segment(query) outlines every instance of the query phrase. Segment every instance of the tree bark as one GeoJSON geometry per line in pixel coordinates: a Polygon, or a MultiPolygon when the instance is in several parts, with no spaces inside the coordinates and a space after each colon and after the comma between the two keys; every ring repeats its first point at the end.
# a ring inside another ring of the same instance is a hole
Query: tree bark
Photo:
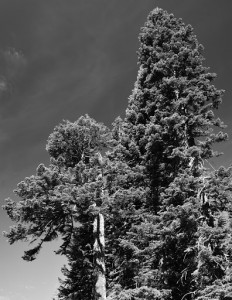
{"type": "Polygon", "coordinates": [[[103,215],[100,213],[95,217],[93,225],[94,243],[93,247],[95,259],[95,263],[96,281],[94,292],[94,300],[106,300],[106,286],[105,269],[104,250],[105,246],[104,229],[104,219],[103,215]]]}

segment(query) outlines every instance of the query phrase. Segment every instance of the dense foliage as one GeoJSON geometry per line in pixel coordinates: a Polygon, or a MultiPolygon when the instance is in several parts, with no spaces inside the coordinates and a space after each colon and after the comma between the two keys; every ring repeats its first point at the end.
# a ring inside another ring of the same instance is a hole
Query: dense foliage
{"type": "Polygon", "coordinates": [[[61,295],[64,296],[74,292],[83,299],[90,299],[94,289],[89,288],[94,281],[95,273],[94,275],[92,246],[93,242],[92,225],[94,216],[98,211],[98,207],[93,207],[93,203],[99,199],[98,192],[102,185],[102,180],[97,180],[97,178],[102,172],[102,165],[100,152],[107,147],[107,140],[109,140],[109,130],[103,125],[96,122],[88,116],[83,116],[73,123],[67,121],[57,126],[49,137],[47,144],[47,151],[50,153],[51,163],[48,168],[41,164],[37,169],[37,174],[30,177],[19,183],[15,191],[16,195],[20,197],[21,201],[15,202],[9,198],[4,208],[11,219],[17,223],[17,225],[12,226],[9,233],[4,233],[11,244],[19,240],[28,241],[31,243],[37,243],[33,248],[25,252],[24,260],[34,260],[44,242],[50,241],[60,236],[63,242],[57,253],[66,255],[71,266],[71,270],[64,269],[64,274],[69,277],[65,282],[65,286],[61,289],[61,295]],[[74,275],[75,283],[69,284],[74,275]]]}
{"type": "Polygon", "coordinates": [[[218,154],[212,150],[213,143],[227,140],[227,135],[217,129],[214,133],[214,128],[225,128],[223,122],[214,116],[213,110],[218,108],[223,92],[216,89],[212,82],[215,77],[203,64],[202,47],[198,42],[191,26],[187,26],[180,20],[160,9],[156,9],[150,13],[140,35],[139,64],[139,73],[133,92],[130,98],[124,121],[117,121],[113,129],[119,132],[117,136],[119,140],[118,146],[111,154],[114,164],[126,164],[128,168],[123,167],[125,174],[118,173],[119,179],[124,177],[124,184],[116,183],[115,191],[111,197],[113,206],[118,205],[122,210],[121,216],[126,215],[119,225],[115,224],[108,235],[110,247],[109,252],[114,249],[112,272],[109,276],[111,299],[200,299],[214,297],[231,284],[230,274],[231,270],[231,237],[230,221],[231,199],[231,170],[221,169],[210,176],[204,166],[204,162],[218,154]],[[215,194],[215,179],[220,186],[215,194]],[[120,228],[119,235],[115,237],[116,228],[120,228]],[[120,200],[118,195],[122,195],[120,200]]]}
{"type": "Polygon", "coordinates": [[[57,253],[67,255],[68,267],[63,268],[64,279],[59,289],[59,299],[64,299],[71,295],[75,298],[85,300],[94,298],[93,288],[96,278],[93,253],[93,218],[101,212],[105,217],[106,247],[106,268],[108,300],[166,299],[170,300],[195,299],[200,300],[224,298],[232,295],[232,208],[231,203],[232,179],[232,170],[223,168],[210,173],[205,167],[207,160],[218,155],[213,149],[214,143],[227,140],[227,135],[221,131],[225,127],[222,121],[214,116],[214,111],[220,105],[223,92],[213,85],[215,74],[209,72],[203,64],[203,47],[198,42],[191,26],[160,9],[155,9],[149,15],[140,35],[139,64],[139,73],[127,107],[125,119],[116,118],[111,132],[103,125],[86,116],[79,118],[75,123],[65,122],[57,126],[48,139],[47,149],[51,159],[50,167],[39,165],[36,175],[26,179],[17,186],[16,194],[22,199],[18,203],[9,199],[4,207],[11,219],[17,223],[6,235],[11,243],[20,240],[38,241],[36,246],[25,252],[24,259],[33,260],[44,242],[52,240],[60,235],[64,241],[57,253]]]}

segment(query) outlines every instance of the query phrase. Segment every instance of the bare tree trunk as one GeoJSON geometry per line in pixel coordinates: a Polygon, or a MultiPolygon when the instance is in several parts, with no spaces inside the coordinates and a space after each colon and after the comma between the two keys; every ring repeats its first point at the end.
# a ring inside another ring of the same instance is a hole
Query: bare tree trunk
{"type": "Polygon", "coordinates": [[[93,247],[95,259],[96,282],[95,286],[94,295],[94,300],[106,300],[106,284],[105,271],[104,250],[105,246],[104,227],[104,219],[103,215],[100,213],[95,217],[93,225],[94,243],[93,247]]]}

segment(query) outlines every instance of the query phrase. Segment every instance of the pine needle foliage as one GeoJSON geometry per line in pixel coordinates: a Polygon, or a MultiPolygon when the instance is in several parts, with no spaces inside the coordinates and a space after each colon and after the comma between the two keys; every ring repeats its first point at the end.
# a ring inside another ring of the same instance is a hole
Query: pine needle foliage
{"type": "Polygon", "coordinates": [[[93,218],[100,210],[92,204],[99,200],[98,190],[102,187],[102,182],[96,179],[102,171],[102,163],[99,159],[99,153],[106,148],[110,134],[108,128],[85,115],[74,122],[65,121],[57,126],[49,137],[47,144],[47,150],[50,155],[51,163],[47,168],[42,163],[38,166],[36,174],[19,183],[15,192],[21,201],[15,201],[8,199],[4,208],[11,219],[16,223],[5,236],[11,244],[20,240],[32,243],[33,247],[25,252],[23,258],[28,261],[34,260],[39,252],[44,242],[52,241],[59,236],[63,242],[55,253],[65,255],[68,260],[68,267],[63,267],[64,278],[59,289],[59,298],[63,299],[68,296],[74,295],[84,300],[93,298],[95,277],[93,250],[93,218]]]}
{"type": "Polygon", "coordinates": [[[231,267],[231,170],[221,169],[211,175],[204,167],[205,161],[219,154],[213,150],[213,144],[227,140],[227,134],[222,131],[225,127],[222,121],[214,116],[214,112],[219,106],[223,92],[213,85],[213,80],[217,76],[204,66],[203,47],[197,40],[192,28],[162,9],[157,8],[150,13],[139,37],[140,45],[138,55],[139,73],[127,107],[125,120],[117,119],[114,125],[113,133],[118,144],[110,156],[118,170],[117,178],[121,178],[111,190],[111,207],[117,206],[117,222],[111,222],[111,232],[107,232],[109,239],[109,252],[114,249],[113,258],[109,260],[109,269],[113,270],[109,275],[109,299],[209,299],[220,294],[220,289],[227,287],[230,281],[231,267]],[[123,174],[119,167],[123,165],[123,174]]]}

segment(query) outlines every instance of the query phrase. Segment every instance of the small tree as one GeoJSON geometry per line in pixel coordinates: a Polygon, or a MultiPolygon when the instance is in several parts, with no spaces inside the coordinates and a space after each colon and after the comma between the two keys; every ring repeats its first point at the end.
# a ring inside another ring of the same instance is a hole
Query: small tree
{"type": "Polygon", "coordinates": [[[109,131],[103,124],[99,124],[86,115],[73,123],[67,121],[57,126],[49,137],[47,145],[47,150],[51,159],[51,164],[46,168],[42,163],[37,169],[37,174],[30,177],[19,183],[14,193],[21,199],[18,203],[8,199],[4,208],[9,216],[17,225],[12,226],[9,233],[4,233],[11,244],[19,240],[37,243],[32,249],[25,251],[23,258],[28,261],[33,261],[44,243],[50,241],[60,236],[63,242],[57,253],[66,255],[71,263],[71,270],[65,269],[64,273],[67,277],[67,284],[75,277],[75,281],[61,289],[61,296],[88,299],[105,299],[104,270],[99,270],[99,258],[104,269],[103,254],[98,248],[99,244],[96,240],[101,242],[100,232],[96,231],[94,227],[102,217],[100,210],[102,196],[98,191],[102,189],[102,180],[97,180],[102,174],[102,163],[99,159],[100,152],[108,146],[109,131]],[[103,285],[99,287],[99,279],[103,285]]]}

